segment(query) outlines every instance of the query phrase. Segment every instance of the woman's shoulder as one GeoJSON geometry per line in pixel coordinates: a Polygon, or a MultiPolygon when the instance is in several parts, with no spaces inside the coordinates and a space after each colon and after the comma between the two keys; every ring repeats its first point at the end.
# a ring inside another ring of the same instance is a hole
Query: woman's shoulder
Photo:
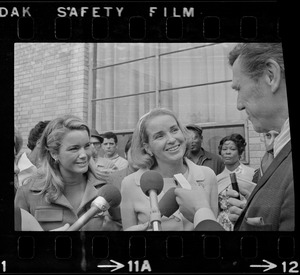
{"type": "Polygon", "coordinates": [[[16,198],[22,197],[26,197],[29,201],[30,200],[32,199],[32,195],[36,195],[40,193],[43,189],[44,185],[44,182],[40,181],[35,177],[33,176],[31,176],[25,180],[23,184],[16,189],[16,198]]]}
{"type": "Polygon", "coordinates": [[[24,191],[28,191],[30,190],[37,191],[41,191],[43,189],[44,185],[44,181],[40,179],[36,173],[34,173],[34,174],[25,179],[23,183],[18,189],[20,189],[24,191]]]}
{"type": "Polygon", "coordinates": [[[229,177],[229,172],[226,167],[225,167],[223,171],[219,174],[217,176],[217,181],[219,181],[224,178],[229,177]]]}
{"type": "Polygon", "coordinates": [[[148,171],[144,169],[141,169],[137,170],[137,171],[130,174],[124,177],[123,182],[122,180],[122,185],[134,185],[132,184],[139,186],[140,184],[140,179],[142,175],[145,171],[148,171]]]}
{"type": "Polygon", "coordinates": [[[191,170],[198,171],[202,171],[204,173],[210,173],[215,174],[213,170],[210,167],[202,165],[195,164],[194,162],[187,158],[185,158],[185,161],[190,171],[191,170]]]}
{"type": "Polygon", "coordinates": [[[186,159],[186,163],[188,167],[189,171],[189,174],[193,176],[193,178],[197,179],[198,180],[204,180],[210,178],[216,178],[216,174],[215,173],[211,168],[206,166],[200,165],[195,164],[195,163],[188,159],[186,159]]]}
{"type": "Polygon", "coordinates": [[[240,165],[242,169],[243,169],[245,173],[254,174],[255,172],[255,168],[252,167],[242,163],[240,165]]]}
{"type": "Polygon", "coordinates": [[[246,169],[249,170],[253,171],[251,170],[255,170],[256,169],[246,164],[242,163],[240,165],[246,169]]]}

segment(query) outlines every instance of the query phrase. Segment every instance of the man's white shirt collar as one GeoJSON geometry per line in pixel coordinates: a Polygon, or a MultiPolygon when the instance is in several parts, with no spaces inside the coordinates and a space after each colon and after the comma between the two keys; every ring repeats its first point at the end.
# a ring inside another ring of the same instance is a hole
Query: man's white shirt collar
{"type": "Polygon", "coordinates": [[[290,135],[290,131],[289,118],[288,118],[283,125],[279,134],[275,139],[274,142],[274,156],[275,158],[282,149],[290,140],[291,139],[290,135]]]}

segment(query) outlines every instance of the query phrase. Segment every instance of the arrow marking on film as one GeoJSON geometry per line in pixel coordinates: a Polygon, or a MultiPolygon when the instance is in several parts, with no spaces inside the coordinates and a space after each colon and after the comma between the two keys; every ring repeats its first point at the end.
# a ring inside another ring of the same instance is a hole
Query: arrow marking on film
{"type": "Polygon", "coordinates": [[[266,265],[250,265],[250,267],[260,267],[267,268],[262,271],[265,272],[269,270],[277,267],[277,265],[266,260],[264,260],[262,261],[268,264],[266,265]]]}
{"type": "Polygon", "coordinates": [[[124,267],[124,265],[116,261],[112,260],[109,261],[112,262],[116,265],[97,265],[98,268],[109,268],[113,267],[115,268],[110,271],[113,272],[124,267]]]}

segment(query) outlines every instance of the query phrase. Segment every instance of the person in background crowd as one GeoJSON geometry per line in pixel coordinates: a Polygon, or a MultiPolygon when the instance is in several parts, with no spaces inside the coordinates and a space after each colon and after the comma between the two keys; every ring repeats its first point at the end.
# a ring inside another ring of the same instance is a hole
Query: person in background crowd
{"type": "Polygon", "coordinates": [[[121,170],[127,167],[128,165],[128,161],[122,157],[117,153],[118,146],[118,142],[117,135],[112,132],[107,132],[102,135],[103,136],[103,140],[102,147],[105,153],[104,156],[104,158],[106,158],[112,161],[117,166],[118,170],[121,170]]]}
{"type": "Polygon", "coordinates": [[[125,146],[125,151],[124,153],[126,158],[128,162],[128,166],[125,168],[121,170],[115,172],[109,175],[107,182],[108,184],[112,184],[116,186],[120,191],[121,189],[121,184],[124,178],[130,174],[138,170],[138,169],[132,162],[131,155],[131,151],[130,149],[132,141],[132,136],[130,136],[125,146]]]}
{"type": "Polygon", "coordinates": [[[39,160],[40,144],[40,139],[45,128],[49,122],[50,121],[39,121],[30,131],[28,138],[28,142],[27,146],[30,150],[30,152],[23,152],[20,156],[17,161],[17,165],[20,171],[18,175],[18,181],[20,186],[24,184],[26,179],[33,174],[36,170],[40,162],[39,160]]]}
{"type": "MultiPolygon", "coordinates": [[[[254,168],[244,165],[240,160],[242,155],[245,151],[246,143],[245,139],[239,134],[234,133],[221,139],[219,146],[219,153],[224,161],[225,167],[224,171],[221,174],[217,175],[218,189],[219,209],[220,211],[217,219],[220,224],[228,231],[233,231],[233,224],[230,220],[228,216],[229,211],[228,206],[228,202],[227,191],[232,188],[231,184],[230,173],[235,173],[236,175],[238,185],[243,185],[243,187],[249,190],[250,194],[256,185],[252,181],[255,172],[254,168]]],[[[245,200],[245,198],[241,196],[241,200],[245,200]]]]}
{"type": "MultiPolygon", "coordinates": [[[[188,152],[191,138],[189,133],[186,128],[182,126],[173,112],[164,108],[155,108],[140,118],[133,134],[130,154],[134,165],[139,168],[139,170],[125,177],[121,185],[121,193],[122,197],[121,206],[121,212],[123,228],[126,231],[129,227],[133,230],[137,229],[136,225],[145,224],[149,223],[150,213],[150,208],[149,199],[143,192],[140,186],[140,179],[144,172],[150,170],[156,171],[163,177],[164,183],[163,189],[157,198],[160,200],[164,193],[176,185],[173,179],[174,175],[180,173],[185,177],[192,188],[202,184],[210,195],[211,201],[211,206],[217,216],[217,187],[216,176],[211,168],[197,165],[185,157],[188,152]]],[[[193,229],[193,224],[183,217],[179,211],[176,211],[170,218],[162,217],[161,222],[162,230],[181,230],[188,231],[193,229]]],[[[144,225],[140,227],[145,229],[144,225]]]]}
{"type": "Polygon", "coordinates": [[[192,132],[192,136],[193,136],[190,153],[188,157],[191,160],[198,165],[203,165],[209,167],[214,171],[216,175],[220,174],[224,169],[224,164],[220,157],[217,155],[207,151],[202,148],[203,137],[202,132],[203,134],[203,129],[200,127],[194,124],[190,124],[185,127],[192,132]]]}
{"type": "MultiPolygon", "coordinates": [[[[257,133],[267,133],[272,130],[279,133],[274,142],[274,159],[250,195],[240,187],[240,192],[247,197],[247,205],[237,199],[238,193],[232,190],[228,191],[230,207],[230,220],[235,222],[234,230],[239,231],[295,231],[295,200],[292,156],[286,81],[282,47],[282,43],[243,43],[236,46],[229,54],[229,62],[232,67],[233,75],[232,88],[238,92],[237,105],[239,111],[245,110],[257,133]]],[[[220,230],[224,229],[216,220],[210,208],[208,194],[201,187],[192,191],[179,188],[175,189],[176,199],[180,206],[181,211],[188,217],[193,216],[195,230],[220,230]]]]}
{"type": "Polygon", "coordinates": [[[19,186],[18,179],[18,175],[20,171],[20,170],[17,164],[17,157],[20,152],[21,149],[23,145],[23,139],[20,132],[16,126],[14,128],[14,186],[16,190],[19,186]]]}
{"type": "MultiPolygon", "coordinates": [[[[19,186],[18,179],[19,169],[17,165],[17,157],[23,145],[23,140],[22,136],[20,132],[16,126],[14,126],[14,182],[11,184],[14,185],[14,189],[15,193],[16,191],[19,186]]],[[[15,229],[16,231],[20,231],[22,226],[21,225],[21,211],[19,208],[15,208],[14,211],[14,223],[15,229]]]]}
{"type": "MultiPolygon", "coordinates": [[[[98,189],[103,185],[96,177],[94,166],[89,163],[92,156],[92,151],[90,141],[90,131],[87,125],[78,117],[71,115],[65,116],[56,118],[49,122],[42,135],[40,148],[41,164],[37,171],[32,177],[28,178],[28,182],[24,185],[18,188],[15,198],[15,209],[22,208],[31,214],[39,223],[43,230],[47,231],[63,227],[67,224],[71,225],[79,219],[90,207],[91,203],[98,195],[98,189]]],[[[95,217],[82,227],[83,231],[114,230],[120,230],[119,226],[115,222],[114,223],[106,210],[107,215],[95,217]]]]}
{"type": "Polygon", "coordinates": [[[98,158],[101,154],[101,145],[103,141],[103,137],[99,134],[97,130],[92,128],[93,129],[90,129],[91,136],[90,140],[91,144],[92,145],[94,149],[92,155],[92,156],[95,161],[96,162],[98,158]]]}
{"type": "Polygon", "coordinates": [[[265,134],[264,135],[264,139],[266,152],[262,158],[260,165],[260,167],[256,170],[252,181],[256,183],[258,182],[258,181],[266,171],[267,169],[270,165],[274,158],[274,151],[273,147],[274,141],[276,137],[279,133],[276,131],[275,131],[272,130],[265,134]]]}
{"type": "Polygon", "coordinates": [[[95,163],[97,176],[98,176],[98,179],[102,179],[105,183],[106,182],[110,174],[118,170],[117,166],[114,163],[114,162],[106,158],[101,157],[100,155],[101,145],[103,141],[103,137],[94,129],[91,129],[91,136],[90,140],[92,148],[92,156],[95,163]]]}

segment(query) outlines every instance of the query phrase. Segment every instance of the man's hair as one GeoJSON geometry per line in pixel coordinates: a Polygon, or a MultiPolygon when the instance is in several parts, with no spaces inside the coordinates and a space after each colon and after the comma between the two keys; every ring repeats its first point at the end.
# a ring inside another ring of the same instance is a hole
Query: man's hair
{"type": "Polygon", "coordinates": [[[103,139],[107,138],[105,139],[112,139],[110,138],[114,139],[114,140],[116,144],[118,143],[118,139],[116,134],[112,132],[107,132],[101,135],[103,138],[103,139]]]}
{"type": "Polygon", "coordinates": [[[241,63],[243,66],[243,70],[247,75],[253,79],[256,79],[261,76],[266,68],[269,59],[272,59],[278,63],[284,76],[284,63],[282,45],[281,43],[240,43],[235,46],[230,52],[228,56],[228,60],[231,67],[233,65],[237,58],[240,58],[241,63]]]}
{"type": "Polygon", "coordinates": [[[19,153],[22,147],[23,143],[23,141],[21,133],[17,127],[15,125],[14,130],[14,144],[16,156],[19,153]]]}
{"type": "Polygon", "coordinates": [[[28,139],[27,147],[31,150],[33,150],[36,146],[37,141],[40,139],[44,130],[50,121],[39,121],[30,131],[28,139]]]}

